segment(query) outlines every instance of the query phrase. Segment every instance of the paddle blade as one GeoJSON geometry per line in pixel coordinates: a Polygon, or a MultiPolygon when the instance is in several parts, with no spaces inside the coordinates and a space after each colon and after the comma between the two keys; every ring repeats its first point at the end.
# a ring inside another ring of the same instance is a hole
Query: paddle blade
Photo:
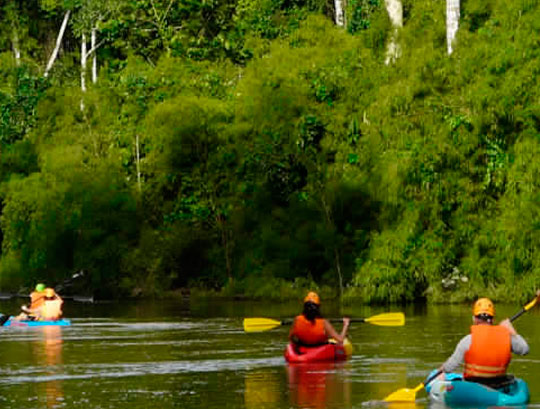
{"type": "Polygon", "coordinates": [[[270,330],[279,326],[283,323],[283,322],[267,318],[245,318],[243,322],[244,332],[260,332],[270,330]]]}
{"type": "Polygon", "coordinates": [[[526,311],[530,310],[532,308],[536,305],[538,301],[538,297],[537,297],[525,306],[524,307],[523,309],[526,311]]]}
{"type": "Polygon", "coordinates": [[[71,297],[74,301],[79,302],[94,303],[94,297],[92,296],[74,296],[72,297],[71,297]]]}
{"type": "Polygon", "coordinates": [[[389,402],[414,402],[416,399],[416,390],[414,389],[404,388],[399,390],[392,393],[385,398],[384,397],[384,401],[389,402]]]}
{"type": "Polygon", "coordinates": [[[405,317],[403,313],[399,312],[400,313],[385,313],[373,316],[365,319],[365,323],[366,322],[376,325],[383,326],[403,326],[405,323],[405,317]]]}

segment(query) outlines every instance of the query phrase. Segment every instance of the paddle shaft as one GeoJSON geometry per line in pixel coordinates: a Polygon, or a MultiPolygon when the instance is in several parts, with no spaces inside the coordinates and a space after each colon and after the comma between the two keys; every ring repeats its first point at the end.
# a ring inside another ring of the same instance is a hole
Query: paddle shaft
{"type": "Polygon", "coordinates": [[[521,310],[510,318],[510,320],[511,322],[518,318],[528,310],[523,309],[521,310]]]}
{"type": "MultiPolygon", "coordinates": [[[[350,323],[363,323],[368,322],[366,318],[350,318],[350,323]]],[[[326,320],[333,323],[339,323],[343,322],[343,318],[330,318],[326,320]]],[[[295,319],[284,319],[286,320],[281,320],[281,325],[289,325],[293,323],[295,319]]]]}
{"type": "MultiPolygon", "coordinates": [[[[72,296],[61,296],[62,299],[71,299],[75,301],[82,302],[88,302],[93,304],[94,300],[93,296],[79,296],[76,295],[72,296]]],[[[22,294],[6,293],[0,293],[0,300],[8,300],[15,297],[20,298],[28,298],[31,296],[29,295],[22,294]]]]}

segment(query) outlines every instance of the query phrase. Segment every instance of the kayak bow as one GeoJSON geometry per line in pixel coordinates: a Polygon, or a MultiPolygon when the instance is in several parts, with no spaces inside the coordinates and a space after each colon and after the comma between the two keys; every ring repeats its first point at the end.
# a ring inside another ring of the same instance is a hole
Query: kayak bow
{"type": "Polygon", "coordinates": [[[426,390],[429,394],[430,398],[433,402],[443,403],[449,406],[485,407],[519,405],[529,403],[529,389],[527,384],[523,379],[517,378],[507,384],[503,387],[496,389],[474,382],[465,381],[461,374],[447,373],[444,380],[435,380],[431,384],[426,386],[426,390]]]}
{"type": "Polygon", "coordinates": [[[353,346],[346,338],[343,344],[338,344],[334,342],[314,347],[296,347],[291,343],[288,344],[284,354],[286,361],[290,363],[330,362],[347,360],[352,354],[353,346]]]}

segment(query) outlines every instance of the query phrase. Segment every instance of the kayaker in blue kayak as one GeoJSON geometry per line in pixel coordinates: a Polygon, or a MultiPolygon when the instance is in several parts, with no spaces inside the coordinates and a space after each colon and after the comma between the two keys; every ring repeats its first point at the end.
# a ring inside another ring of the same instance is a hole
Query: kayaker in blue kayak
{"type": "Polygon", "coordinates": [[[529,351],[529,346],[522,336],[518,334],[508,318],[496,325],[492,322],[495,316],[495,308],[493,302],[487,298],[480,298],[473,305],[473,323],[470,334],[461,339],[454,352],[441,368],[443,372],[453,372],[462,364],[464,364],[464,380],[479,383],[496,388],[512,381],[513,377],[506,374],[507,369],[511,359],[511,354],[526,355],[529,351]]]}
{"type": "Polygon", "coordinates": [[[53,288],[47,288],[42,284],[38,284],[35,291],[31,294],[31,304],[28,306],[23,306],[20,308],[24,311],[16,317],[14,319],[18,321],[31,320],[37,320],[54,321],[60,319],[62,315],[62,309],[61,309],[63,302],[62,298],[55,292],[53,288]]]}
{"type": "Polygon", "coordinates": [[[323,318],[320,311],[320,299],[317,293],[310,291],[304,299],[303,314],[296,316],[289,334],[289,339],[297,346],[316,346],[328,343],[329,338],[333,338],[339,343],[343,343],[346,337],[350,322],[350,318],[343,318],[343,327],[341,333],[337,332],[329,321],[323,318]]]}

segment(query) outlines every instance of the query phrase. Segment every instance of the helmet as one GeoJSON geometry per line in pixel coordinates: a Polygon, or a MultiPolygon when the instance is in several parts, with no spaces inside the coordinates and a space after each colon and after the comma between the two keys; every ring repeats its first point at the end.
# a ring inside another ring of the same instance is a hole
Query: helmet
{"type": "Polygon", "coordinates": [[[50,288],[47,288],[43,291],[45,291],[45,297],[54,297],[55,293],[54,289],[50,288]]]}
{"type": "Polygon", "coordinates": [[[310,291],[306,296],[304,299],[304,303],[309,302],[311,302],[317,305],[320,305],[320,299],[317,293],[310,291]]]}
{"type": "Polygon", "coordinates": [[[36,292],[40,292],[44,291],[46,287],[45,284],[41,283],[40,283],[36,285],[35,290],[36,292]]]}
{"type": "Polygon", "coordinates": [[[494,305],[490,299],[486,298],[479,298],[475,303],[473,307],[473,315],[476,316],[483,314],[493,317],[495,316],[495,309],[494,305]]]}

